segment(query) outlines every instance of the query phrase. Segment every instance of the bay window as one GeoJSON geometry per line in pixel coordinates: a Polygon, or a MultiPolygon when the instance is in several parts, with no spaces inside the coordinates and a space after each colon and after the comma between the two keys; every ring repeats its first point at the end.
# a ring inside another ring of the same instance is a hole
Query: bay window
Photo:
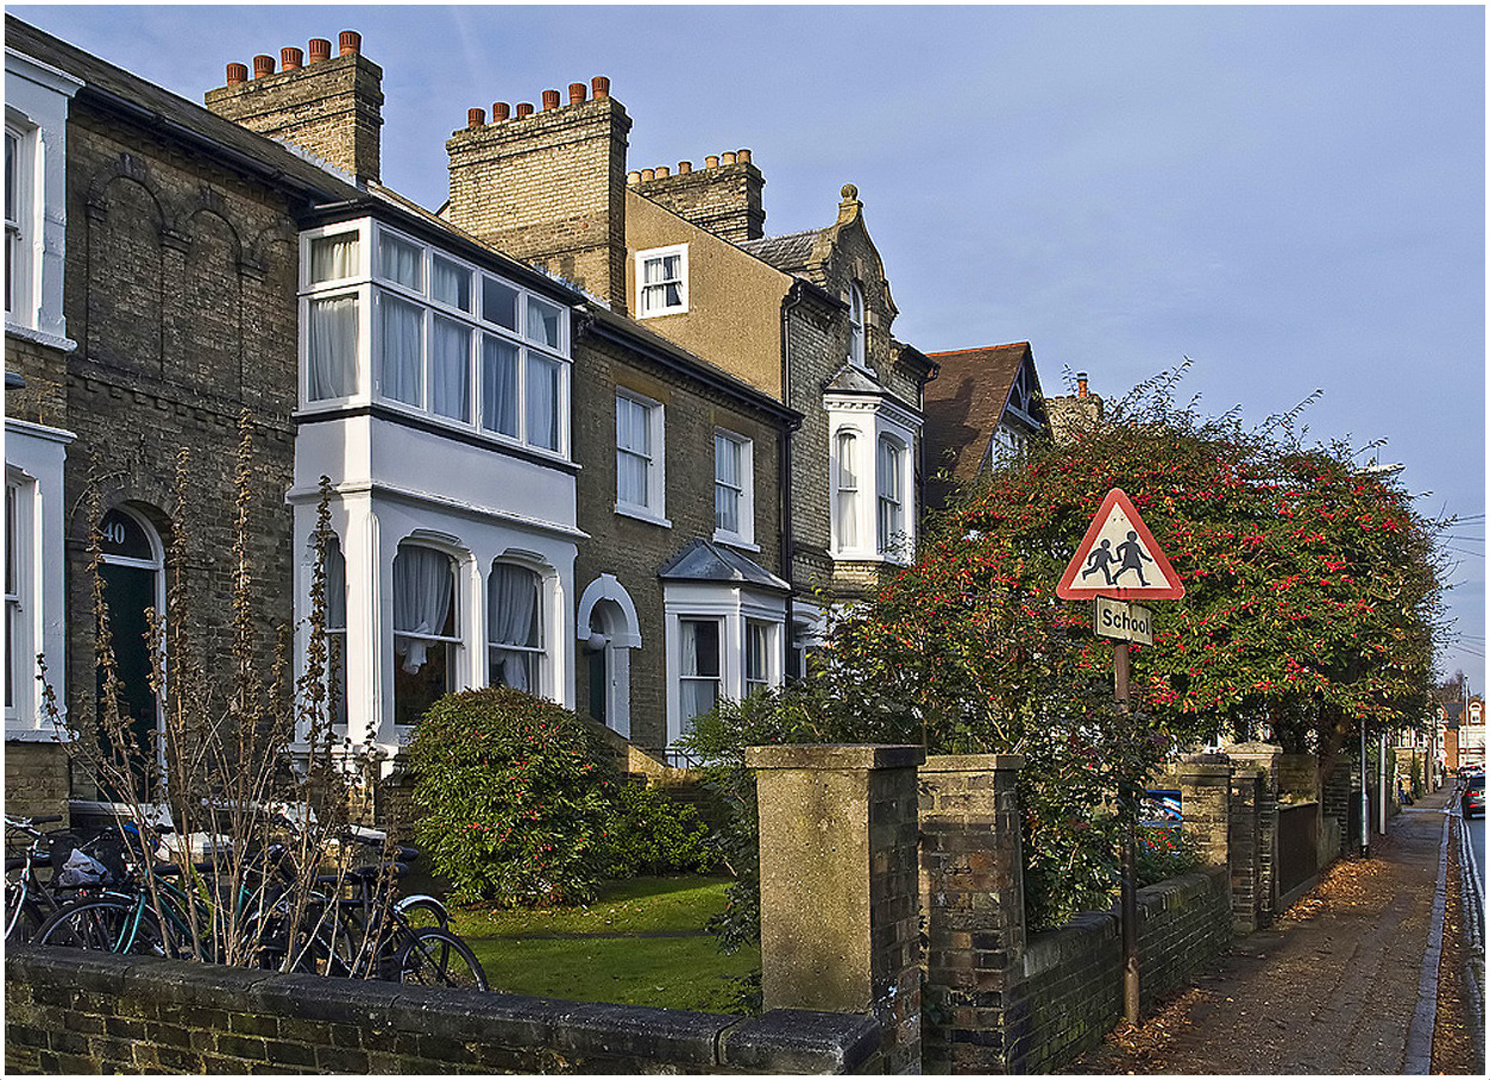
{"type": "Polygon", "coordinates": [[[5,638],[6,660],[4,693],[6,714],[9,720],[16,711],[17,690],[27,678],[31,664],[30,647],[25,630],[20,593],[24,570],[22,561],[23,555],[18,517],[19,490],[16,484],[7,483],[5,494],[5,638]]]}
{"type": "Polygon", "coordinates": [[[542,607],[542,580],[538,574],[524,567],[498,562],[493,565],[488,587],[488,623],[489,683],[493,686],[505,686],[537,695],[543,690],[541,666],[544,658],[542,607]]]}
{"type": "Polygon", "coordinates": [[[719,699],[721,687],[721,620],[707,619],[679,619],[680,645],[680,716],[686,731],[692,718],[713,708],[719,699]]]}
{"type": "Polygon", "coordinates": [[[858,543],[858,500],[857,437],[852,431],[842,431],[835,438],[835,499],[834,510],[838,549],[854,548],[858,543]]]}
{"type": "Polygon", "coordinates": [[[327,643],[326,676],[328,699],[328,716],[337,727],[345,728],[347,721],[347,678],[346,659],[347,629],[346,606],[346,565],[339,541],[331,536],[326,544],[324,560],[325,616],[325,631],[327,643]]]}
{"type": "Polygon", "coordinates": [[[744,688],[746,696],[771,686],[771,640],[774,624],[755,619],[746,619],[744,679],[744,688]]]}
{"type": "Polygon", "coordinates": [[[393,563],[393,613],[394,709],[396,725],[414,724],[433,702],[454,688],[456,650],[461,642],[457,633],[454,563],[448,555],[434,549],[414,544],[400,544],[393,563]]]}
{"type": "Polygon", "coordinates": [[[302,234],[303,400],[308,408],[376,401],[419,412],[439,422],[560,455],[568,455],[569,338],[568,309],[367,218],[358,222],[309,230],[302,234]]]}

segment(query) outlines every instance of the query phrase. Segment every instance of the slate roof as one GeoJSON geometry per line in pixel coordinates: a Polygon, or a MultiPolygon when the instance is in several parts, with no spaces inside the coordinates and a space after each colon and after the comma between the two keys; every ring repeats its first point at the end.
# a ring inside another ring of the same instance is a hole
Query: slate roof
{"type": "Polygon", "coordinates": [[[805,269],[817,241],[825,230],[818,229],[736,242],[736,246],[759,259],[785,272],[797,272],[805,269]]]}
{"type": "Polygon", "coordinates": [[[166,90],[7,14],[5,24],[5,46],[70,74],[84,82],[77,96],[153,123],[163,134],[214,144],[216,152],[231,163],[255,171],[270,180],[325,200],[355,199],[363,194],[358,188],[274,142],[166,90]]]}
{"type": "Polygon", "coordinates": [[[1026,358],[1032,360],[1032,351],[1028,342],[926,354],[941,367],[939,376],[924,387],[925,437],[928,471],[934,473],[948,467],[955,478],[965,480],[976,474],[984,459],[989,441],[1004,412],[1014,380],[1026,358]]]}
{"type": "Polygon", "coordinates": [[[848,393],[862,393],[885,394],[886,390],[871,374],[850,363],[844,365],[824,386],[825,392],[848,393]]]}
{"type": "Polygon", "coordinates": [[[733,549],[715,544],[705,539],[697,538],[688,542],[679,553],[666,562],[658,571],[659,579],[668,580],[725,583],[751,586],[785,593],[790,591],[790,586],[784,581],[733,549]]]}

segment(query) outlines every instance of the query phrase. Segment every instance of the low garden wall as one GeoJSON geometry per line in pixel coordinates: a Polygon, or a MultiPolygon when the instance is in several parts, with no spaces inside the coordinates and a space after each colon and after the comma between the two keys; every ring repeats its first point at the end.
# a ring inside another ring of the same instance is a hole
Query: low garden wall
{"type": "MultiPolygon", "coordinates": [[[[1010,1007],[1024,1014],[1022,1019],[1009,1022],[1008,1071],[1012,1073],[1056,1073],[1085,1051],[1095,1048],[1123,1016],[1122,944],[1117,910],[1082,914],[1060,929],[1032,935],[1025,950],[1021,990],[1010,1007]]],[[[1138,891],[1141,1005],[1147,1012],[1157,999],[1184,987],[1195,973],[1225,951],[1231,943],[1231,904],[1227,872],[1214,869],[1174,878],[1138,891]]]]}
{"type": "Polygon", "coordinates": [[[422,988],[303,975],[280,975],[227,967],[15,945],[5,950],[6,1071],[13,1073],[441,1073],[835,1073],[879,1071],[880,1029],[872,1017],[777,1009],[755,1018],[609,1004],[585,1004],[494,993],[422,988]]]}

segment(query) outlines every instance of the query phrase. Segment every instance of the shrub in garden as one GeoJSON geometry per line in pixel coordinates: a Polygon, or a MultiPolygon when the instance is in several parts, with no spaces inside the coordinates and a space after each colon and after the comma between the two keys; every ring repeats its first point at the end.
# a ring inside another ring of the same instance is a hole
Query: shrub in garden
{"type": "Polygon", "coordinates": [[[453,899],[463,902],[488,901],[503,907],[582,903],[593,898],[610,849],[611,799],[617,776],[614,759],[583,720],[567,709],[509,688],[490,688],[446,695],[426,712],[408,749],[414,773],[415,836],[437,872],[451,880],[453,899]]]}
{"type": "Polygon", "coordinates": [[[611,878],[628,878],[642,875],[708,871],[714,861],[705,845],[710,831],[693,806],[678,803],[656,788],[637,784],[620,784],[614,792],[614,813],[606,873],[611,878]]]}
{"type": "Polygon", "coordinates": [[[1195,870],[1202,862],[1192,840],[1175,826],[1140,826],[1137,835],[1136,860],[1137,882],[1139,887],[1151,885],[1195,870]]]}

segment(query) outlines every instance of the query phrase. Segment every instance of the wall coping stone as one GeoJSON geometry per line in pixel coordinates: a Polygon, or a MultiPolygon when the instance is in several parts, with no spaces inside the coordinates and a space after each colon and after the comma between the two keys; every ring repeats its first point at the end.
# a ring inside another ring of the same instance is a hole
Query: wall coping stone
{"type": "Polygon", "coordinates": [[[1203,777],[1225,778],[1230,776],[1233,767],[1229,764],[1192,762],[1183,762],[1170,766],[1168,772],[1173,775],[1186,778],[1203,777]]]}
{"type": "Polygon", "coordinates": [[[726,1030],[720,1038],[719,1063],[733,1068],[782,1072],[822,1073],[851,1072],[879,1051],[881,1039],[881,1027],[871,1015],[855,1018],[847,1014],[790,1009],[774,1009],[760,1016],[746,1020],[726,1030]],[[857,1027],[847,1023],[858,1018],[857,1027]]]}
{"type": "Polygon", "coordinates": [[[983,772],[1021,769],[1025,762],[1025,756],[1017,754],[956,754],[952,755],[928,755],[919,769],[924,772],[983,772]]]}
{"type": "Polygon", "coordinates": [[[745,760],[747,767],[758,770],[771,769],[865,770],[918,767],[925,759],[924,748],[918,745],[879,744],[875,745],[810,744],[746,747],[745,760]]]}

